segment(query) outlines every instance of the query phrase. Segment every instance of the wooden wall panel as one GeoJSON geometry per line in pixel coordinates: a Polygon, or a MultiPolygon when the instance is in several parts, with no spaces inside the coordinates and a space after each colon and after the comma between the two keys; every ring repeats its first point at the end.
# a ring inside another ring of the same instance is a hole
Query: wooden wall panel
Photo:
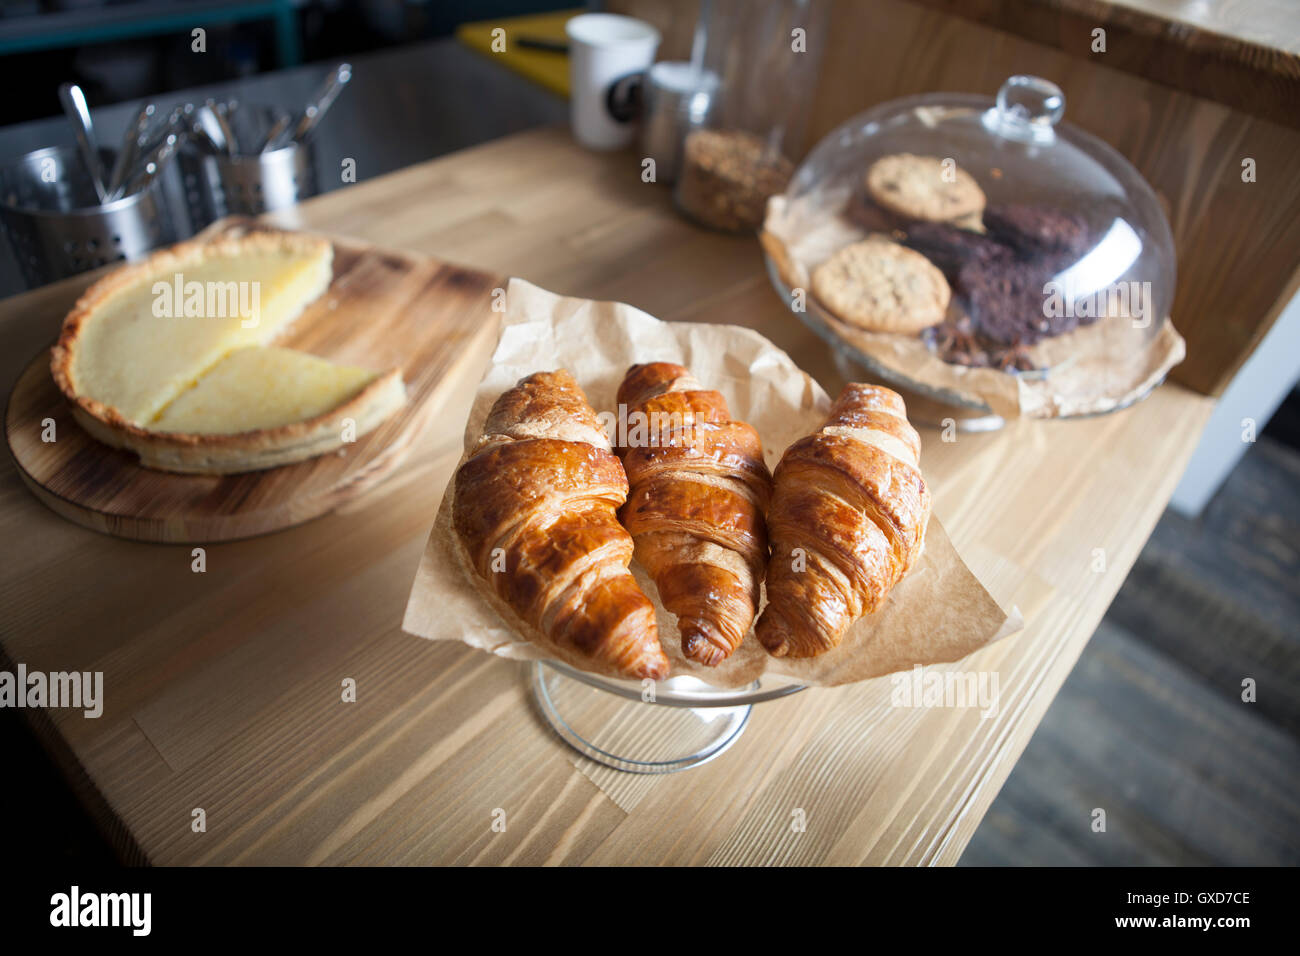
{"type": "Polygon", "coordinates": [[[1300,16],[1293,0],[1238,0],[1234,2],[1188,3],[1183,0],[911,0],[1085,58],[1092,56],[1093,30],[1104,29],[1108,66],[1295,128],[1300,128],[1300,16]]]}

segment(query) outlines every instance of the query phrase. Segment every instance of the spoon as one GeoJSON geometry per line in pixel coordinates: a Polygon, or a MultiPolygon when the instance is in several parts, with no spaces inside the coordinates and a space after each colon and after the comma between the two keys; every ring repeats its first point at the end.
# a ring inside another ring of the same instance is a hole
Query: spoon
{"type": "Polygon", "coordinates": [[[351,78],[352,69],[349,63],[342,63],[327,78],[292,125],[292,135],[286,139],[285,132],[291,127],[287,127],[277,134],[275,139],[269,141],[265,151],[293,143],[305,142],[351,78]]]}
{"type": "Polygon", "coordinates": [[[169,133],[157,145],[147,157],[140,170],[131,180],[125,190],[127,196],[144,190],[160,172],[165,163],[175,151],[180,138],[174,133],[169,133]]]}
{"type": "MultiPolygon", "coordinates": [[[[238,148],[237,138],[227,112],[228,107],[224,104],[219,104],[214,101],[210,100],[205,104],[212,121],[216,124],[219,129],[227,155],[234,158],[237,154],[238,148]]],[[[233,101],[230,106],[234,107],[233,101]]]]}
{"type": "Polygon", "coordinates": [[[265,153],[273,151],[273,149],[278,148],[277,143],[283,133],[288,129],[292,119],[288,114],[281,114],[275,121],[268,132],[263,142],[260,152],[265,153]]]}
{"type": "Polygon", "coordinates": [[[138,157],[141,139],[146,133],[156,109],[155,104],[147,103],[140,107],[132,121],[128,125],[112,169],[107,188],[110,201],[121,197],[127,175],[132,170],[138,157]]]}
{"type": "Polygon", "coordinates": [[[224,153],[228,155],[234,155],[232,138],[229,134],[229,128],[211,102],[197,107],[194,116],[194,127],[218,153],[224,153]]]}
{"type": "Polygon", "coordinates": [[[59,97],[65,113],[73,123],[78,148],[93,184],[100,203],[107,202],[109,194],[105,185],[106,179],[94,133],[93,124],[85,97],[80,87],[74,84],[64,83],[59,87],[59,97]]]}

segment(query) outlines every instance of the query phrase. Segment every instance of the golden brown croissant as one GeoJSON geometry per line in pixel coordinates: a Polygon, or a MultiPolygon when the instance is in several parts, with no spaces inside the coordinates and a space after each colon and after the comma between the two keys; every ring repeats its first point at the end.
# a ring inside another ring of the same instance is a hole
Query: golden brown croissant
{"type": "Polygon", "coordinates": [[[741,642],[755,617],[768,550],[763,515],[771,494],[771,476],[763,460],[759,434],[748,424],[733,420],[721,393],[703,390],[684,366],[660,362],[630,367],[617,396],[628,427],[619,447],[632,491],[619,515],[635,540],[637,559],[656,583],[663,606],[678,617],[684,656],[712,667],[727,658],[741,642]]]}
{"type": "Polygon", "coordinates": [[[832,406],[828,420],[817,433],[795,442],[784,454],[775,471],[775,492],[767,520],[773,548],[766,581],[768,602],[755,630],[761,643],[773,656],[812,657],[836,647],[853,620],[878,609],[921,552],[930,510],[930,495],[919,469],[920,438],[908,422],[902,398],[886,388],[849,383],[832,406]]]}
{"type": "Polygon", "coordinates": [[[627,498],[628,486],[624,471],[583,392],[566,370],[530,375],[499,397],[490,412],[477,447],[454,476],[453,522],[470,564],[495,596],[505,602],[525,623],[540,630],[551,642],[602,671],[632,678],[663,678],[670,665],[659,643],[653,606],[628,570],[634,543],[617,519],[616,510],[627,498]]]}

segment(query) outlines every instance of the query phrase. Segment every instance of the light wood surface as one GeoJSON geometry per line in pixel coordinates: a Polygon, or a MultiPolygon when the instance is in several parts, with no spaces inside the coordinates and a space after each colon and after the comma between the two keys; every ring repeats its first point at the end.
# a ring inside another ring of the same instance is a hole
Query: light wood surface
{"type": "MultiPolygon", "coordinates": [[[[939,514],[961,554],[996,596],[1023,609],[1027,630],[955,666],[999,674],[1001,707],[986,720],[976,710],[891,708],[889,679],[802,694],[759,705],[737,746],[702,768],[664,777],[633,777],[587,764],[546,731],[530,705],[523,667],[454,645],[434,645],[399,630],[409,586],[440,496],[461,451],[462,428],[488,343],[478,341],[448,383],[447,400],[393,479],[333,514],[284,533],[208,547],[206,573],[192,573],[188,548],[119,541],[75,527],[36,503],[8,464],[0,478],[0,536],[22,544],[22,561],[6,560],[0,579],[0,640],[6,668],[103,670],[106,708],[98,721],[68,710],[26,712],[125,854],[158,863],[953,863],[1099,621],[1163,508],[1212,406],[1179,386],[1164,386],[1135,408],[1108,417],[1069,422],[1022,422],[996,434],[962,435],[949,444],[925,428],[923,462],[939,514]],[[356,680],[357,702],[340,702],[345,678],[356,680]],[[190,829],[195,808],[206,811],[206,833],[190,829]],[[795,809],[804,811],[806,830],[791,829],[795,809]],[[492,829],[496,810],[506,814],[504,832],[492,829]]],[[[583,153],[560,131],[539,131],[488,144],[322,198],[285,217],[325,232],[402,247],[495,273],[520,275],[561,293],[623,300],[668,320],[739,322],[766,334],[833,392],[840,386],[824,346],[787,311],[765,279],[757,241],[701,232],[674,214],[666,189],[640,181],[634,158],[583,153]]],[[[69,296],[55,287],[0,304],[0,384],[9,387],[24,361],[55,335],[47,303],[69,296]]]]}
{"type": "MultiPolygon", "coordinates": [[[[276,531],[310,520],[364,494],[398,468],[428,416],[442,404],[450,372],[471,353],[475,338],[492,339],[490,323],[465,323],[465,317],[490,312],[492,289],[503,288],[505,279],[449,265],[424,257],[338,239],[334,240],[334,274],[330,289],[305,312],[280,344],[344,364],[381,371],[400,367],[407,388],[408,404],[368,434],[334,452],[286,467],[226,476],[178,475],[142,467],[134,454],[99,443],[78,427],[50,374],[48,349],[35,356],[10,394],[5,417],[6,438],[21,477],[36,496],[57,513],[88,528],[128,538],[175,543],[228,540],[276,531]],[[53,421],[57,441],[43,441],[46,421],[53,421]]],[[[68,298],[42,298],[43,321],[57,321],[69,311],[80,285],[66,287],[68,298]]],[[[206,232],[215,235],[247,229],[246,219],[221,222],[206,232]]]]}

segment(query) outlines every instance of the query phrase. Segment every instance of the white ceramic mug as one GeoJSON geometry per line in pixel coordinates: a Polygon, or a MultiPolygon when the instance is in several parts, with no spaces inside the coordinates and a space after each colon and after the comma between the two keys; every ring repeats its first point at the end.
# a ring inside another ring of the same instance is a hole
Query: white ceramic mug
{"type": "Polygon", "coordinates": [[[635,124],[627,114],[615,115],[617,104],[612,96],[615,84],[642,73],[651,66],[661,38],[659,32],[649,24],[634,18],[614,14],[595,13],[578,15],[565,24],[569,48],[571,100],[571,122],[575,138],[582,145],[591,149],[608,150],[622,148],[630,143],[635,133],[635,124]]]}

